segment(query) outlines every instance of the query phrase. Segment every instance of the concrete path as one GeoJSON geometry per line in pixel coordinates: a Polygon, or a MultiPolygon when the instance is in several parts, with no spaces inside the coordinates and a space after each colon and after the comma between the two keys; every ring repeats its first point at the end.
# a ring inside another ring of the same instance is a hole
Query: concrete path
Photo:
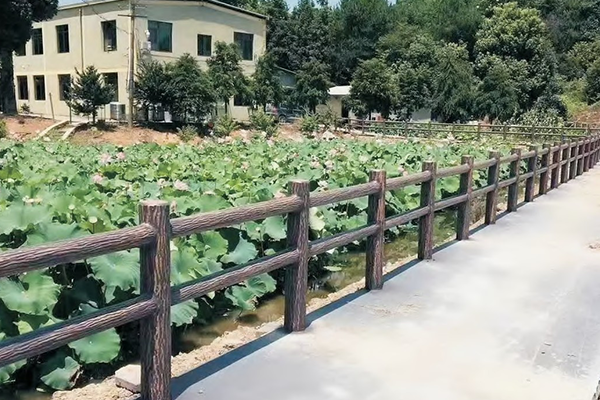
{"type": "Polygon", "coordinates": [[[436,253],[433,261],[419,263],[385,282],[384,290],[356,296],[346,304],[315,320],[306,332],[265,339],[241,350],[246,356],[220,370],[219,360],[185,376],[173,385],[178,400],[492,400],[580,400],[591,400],[600,376],[600,169],[596,169],[500,219],[496,225],[475,233],[470,240],[454,244],[436,253]],[[205,378],[190,386],[199,377],[205,378]]]}

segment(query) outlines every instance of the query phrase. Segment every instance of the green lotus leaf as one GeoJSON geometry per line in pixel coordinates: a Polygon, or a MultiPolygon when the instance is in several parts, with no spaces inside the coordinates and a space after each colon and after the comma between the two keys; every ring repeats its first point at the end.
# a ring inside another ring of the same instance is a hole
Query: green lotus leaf
{"type": "Polygon", "coordinates": [[[104,283],[104,294],[107,302],[111,302],[114,298],[114,292],[116,288],[126,291],[133,288],[135,292],[139,292],[140,278],[139,251],[120,251],[122,252],[112,253],[92,258],[87,260],[93,271],[95,277],[104,283]]]}
{"type": "Polygon", "coordinates": [[[81,365],[71,357],[66,355],[62,352],[58,352],[52,357],[43,363],[40,367],[40,380],[49,387],[55,390],[60,390],[71,389],[75,384],[81,369],[81,365]]]}
{"type": "Polygon", "coordinates": [[[20,279],[8,278],[4,278],[0,279],[0,297],[8,309],[25,314],[42,315],[46,315],[58,300],[58,296],[60,292],[60,285],[56,284],[51,277],[40,271],[34,271],[23,275],[20,279]]]}
{"type": "Polygon", "coordinates": [[[283,216],[272,216],[274,217],[269,217],[264,220],[262,224],[264,231],[264,233],[270,237],[275,240],[280,240],[286,238],[286,227],[283,216]]]}
{"type": "Polygon", "coordinates": [[[15,230],[25,231],[32,226],[51,219],[51,214],[46,206],[38,205],[29,205],[21,203],[14,203],[4,210],[0,212],[0,234],[8,234],[15,230]]]}
{"type": "Polygon", "coordinates": [[[86,337],[68,344],[68,346],[74,350],[79,360],[87,364],[94,363],[107,363],[112,361],[118,356],[120,349],[120,338],[115,329],[113,328],[86,337]]]}
{"type": "Polygon", "coordinates": [[[171,251],[171,284],[178,285],[200,277],[205,267],[201,264],[193,250],[187,247],[181,247],[176,251],[171,251]]]}
{"type": "Polygon", "coordinates": [[[193,300],[189,300],[182,303],[177,304],[171,307],[171,324],[177,327],[192,323],[193,319],[198,315],[198,311],[199,307],[197,302],[193,300]]]}
{"type": "Polygon", "coordinates": [[[231,252],[221,258],[222,261],[227,263],[242,264],[246,263],[251,260],[255,259],[258,253],[258,252],[255,246],[240,236],[239,242],[233,252],[231,252]]]}
{"type": "Polygon", "coordinates": [[[234,307],[239,308],[246,311],[254,310],[255,308],[256,297],[254,293],[250,288],[243,286],[234,286],[226,289],[225,295],[232,303],[234,307]]]}
{"type": "Polygon", "coordinates": [[[3,384],[8,383],[12,381],[12,376],[17,370],[21,368],[26,364],[26,360],[22,360],[5,366],[0,368],[0,384],[3,384]]]}
{"type": "Polygon", "coordinates": [[[44,222],[46,223],[40,223],[35,232],[28,234],[26,244],[28,246],[43,244],[54,241],[64,240],[84,236],[88,233],[80,230],[79,229],[76,224],[65,224],[44,222]]]}
{"type": "Polygon", "coordinates": [[[38,329],[42,327],[49,326],[56,322],[52,319],[51,319],[49,315],[34,315],[20,314],[20,320],[16,322],[17,327],[20,334],[24,334],[38,329]]]}
{"type": "Polygon", "coordinates": [[[198,241],[200,245],[198,250],[206,257],[215,260],[219,257],[227,253],[228,245],[227,240],[222,237],[218,232],[210,231],[197,235],[198,241]]]}

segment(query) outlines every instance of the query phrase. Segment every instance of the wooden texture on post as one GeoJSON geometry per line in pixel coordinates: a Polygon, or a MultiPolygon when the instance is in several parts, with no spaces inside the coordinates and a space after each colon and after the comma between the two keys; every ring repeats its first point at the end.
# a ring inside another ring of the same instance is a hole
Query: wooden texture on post
{"type": "Polygon", "coordinates": [[[510,178],[514,177],[516,178],[515,182],[508,186],[508,192],[507,211],[512,212],[517,211],[518,200],[519,190],[519,181],[521,158],[521,148],[513,148],[510,153],[517,156],[515,160],[511,162],[510,167],[510,178]]]}
{"type": "Polygon", "coordinates": [[[299,211],[288,214],[287,239],[288,247],[297,249],[298,253],[298,261],[288,266],[285,272],[285,282],[284,286],[285,294],[284,327],[288,332],[303,331],[306,327],[306,296],[308,288],[309,232],[309,182],[305,180],[294,180],[289,183],[289,193],[301,199],[302,206],[299,211]]]}
{"type": "Polygon", "coordinates": [[[425,259],[431,259],[433,251],[433,233],[434,211],[435,196],[436,176],[436,162],[432,161],[427,161],[422,163],[422,171],[431,171],[431,177],[429,181],[421,183],[421,190],[420,203],[421,207],[429,207],[429,212],[419,219],[418,250],[418,258],[422,260],[425,259]]]}
{"type": "Polygon", "coordinates": [[[139,213],[140,222],[153,226],[156,231],[156,241],[140,248],[140,273],[141,293],[151,295],[156,304],[157,308],[154,313],[140,321],[140,352],[141,374],[141,397],[145,400],[171,400],[171,389],[170,385],[171,371],[171,320],[170,316],[171,304],[170,271],[170,247],[171,227],[169,217],[169,204],[165,201],[145,201],[140,204],[139,213]]]}
{"type": "Polygon", "coordinates": [[[469,238],[469,231],[471,215],[471,197],[473,182],[473,157],[468,155],[461,157],[461,164],[465,164],[469,166],[468,170],[460,175],[459,195],[467,194],[467,200],[458,206],[457,214],[456,237],[457,240],[465,240],[469,238]]]}
{"type": "Polygon", "coordinates": [[[370,173],[370,180],[379,183],[380,187],[378,192],[369,196],[367,213],[368,217],[368,224],[376,224],[378,228],[375,234],[371,235],[367,238],[366,253],[366,271],[365,280],[367,290],[381,289],[383,285],[384,244],[385,224],[386,220],[385,211],[386,204],[385,199],[386,187],[385,189],[386,179],[386,170],[372,170],[370,173]]]}
{"type": "Polygon", "coordinates": [[[529,147],[529,150],[534,152],[535,154],[527,159],[527,172],[532,174],[532,176],[526,180],[525,185],[525,202],[529,202],[533,201],[534,195],[535,181],[537,165],[537,146],[533,145],[529,147]]]}
{"type": "Polygon", "coordinates": [[[577,163],[578,145],[578,141],[573,142],[575,143],[571,143],[570,154],[569,176],[569,180],[570,180],[575,178],[577,173],[577,163]]]}
{"type": "Polygon", "coordinates": [[[566,142],[562,142],[565,147],[562,151],[561,162],[562,166],[561,167],[561,174],[560,183],[562,184],[567,182],[569,177],[569,164],[568,160],[570,155],[570,141],[566,142]]]}
{"type": "Polygon", "coordinates": [[[576,177],[582,174],[583,174],[584,155],[585,153],[585,139],[581,140],[578,146],[577,159],[576,177]]]}
{"type": "Polygon", "coordinates": [[[488,185],[494,185],[494,190],[490,191],[486,196],[485,217],[485,224],[488,225],[496,223],[496,213],[498,197],[498,183],[500,167],[500,153],[497,151],[491,151],[488,156],[495,159],[496,163],[488,167],[488,174],[487,181],[488,185]]]}
{"type": "MultiPolygon", "coordinates": [[[[560,182],[561,160],[562,153],[561,148],[561,142],[555,142],[554,145],[557,149],[552,155],[552,160],[546,159],[547,165],[550,161],[554,168],[551,173],[550,185],[551,189],[557,188],[560,184],[560,182]]],[[[542,167],[544,166],[543,164],[544,160],[542,158],[542,167]]],[[[545,194],[546,192],[542,193],[540,190],[540,194],[545,194]]]]}

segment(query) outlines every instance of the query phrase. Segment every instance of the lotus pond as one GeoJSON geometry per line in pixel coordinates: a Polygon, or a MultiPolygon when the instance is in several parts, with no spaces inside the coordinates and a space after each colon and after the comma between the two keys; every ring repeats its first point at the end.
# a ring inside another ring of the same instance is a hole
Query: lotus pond
{"type": "MultiPolygon", "coordinates": [[[[0,247],[5,250],[116,229],[137,224],[137,205],[142,199],[156,198],[169,201],[173,217],[237,206],[284,196],[287,182],[295,177],[310,180],[312,191],[322,191],[367,182],[369,169],[384,168],[389,177],[420,171],[422,160],[435,159],[441,167],[459,164],[462,154],[471,154],[477,159],[486,159],[490,147],[507,153],[511,145],[478,141],[465,143],[439,142],[385,143],[347,140],[290,142],[261,140],[248,142],[206,143],[199,147],[185,145],[163,146],[148,144],[122,148],[107,145],[81,147],[65,143],[0,141],[0,247]]],[[[137,251],[125,251],[0,280],[0,341],[128,299],[139,293],[139,256],[137,251]]],[[[98,333],[47,354],[0,369],[0,381],[6,386],[32,386],[47,390],[67,389],[87,379],[105,376],[119,366],[137,357],[136,324],[98,333]]],[[[280,216],[174,240],[172,244],[172,284],[179,284],[285,249],[286,219],[280,216]]],[[[172,307],[172,323],[177,333],[203,328],[232,310],[250,311],[281,293],[283,273],[275,271],[205,297],[172,307]]],[[[311,240],[362,226],[366,223],[367,198],[312,209],[310,216],[311,240]]],[[[352,271],[360,262],[344,262],[344,257],[360,251],[365,243],[357,243],[310,260],[310,277],[315,289],[331,291],[355,280],[352,271]]],[[[415,186],[387,194],[387,214],[392,215],[417,207],[419,202],[419,187],[415,186]]],[[[458,190],[458,177],[439,179],[437,187],[437,198],[450,196],[458,190]]],[[[405,237],[416,228],[409,225],[386,232],[388,242],[405,237]]],[[[477,186],[485,185],[485,170],[473,174],[477,186]]],[[[451,228],[440,229],[446,237],[451,228]]],[[[186,344],[174,347],[186,351],[186,344]]]]}

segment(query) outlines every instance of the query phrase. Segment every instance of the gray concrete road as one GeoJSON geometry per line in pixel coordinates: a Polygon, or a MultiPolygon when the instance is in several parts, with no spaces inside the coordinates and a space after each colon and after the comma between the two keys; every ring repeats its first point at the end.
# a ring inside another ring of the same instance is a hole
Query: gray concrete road
{"type": "Polygon", "coordinates": [[[314,320],[306,332],[288,335],[275,333],[185,376],[173,383],[177,400],[519,400],[590,400],[600,377],[600,169],[596,169],[500,219],[496,225],[475,233],[470,240],[454,244],[436,253],[433,261],[419,263],[386,281],[383,290],[355,296],[346,304],[314,320]]]}

